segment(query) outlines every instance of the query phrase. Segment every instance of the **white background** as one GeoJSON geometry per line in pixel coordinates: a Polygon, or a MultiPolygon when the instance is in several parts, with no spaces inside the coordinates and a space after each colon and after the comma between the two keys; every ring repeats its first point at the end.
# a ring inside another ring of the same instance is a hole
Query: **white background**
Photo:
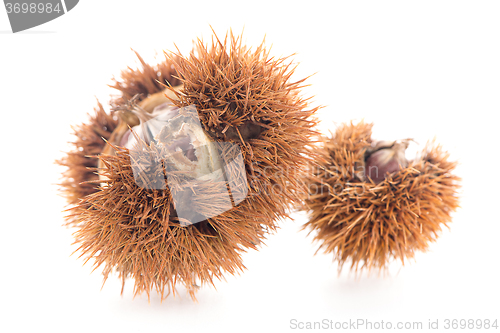
{"type": "Polygon", "coordinates": [[[0,6],[0,52],[1,164],[2,186],[0,243],[1,263],[1,332],[293,332],[290,321],[352,320],[365,319],[375,322],[422,321],[426,328],[429,320],[439,320],[442,329],[445,319],[499,319],[499,197],[498,118],[500,107],[500,2],[494,1],[351,1],[324,3],[309,1],[276,3],[252,1],[246,3],[206,1],[86,1],[59,19],[18,34],[12,35],[5,10],[0,6]],[[216,284],[217,290],[207,286],[198,292],[198,303],[193,303],[182,287],[178,297],[161,302],[155,294],[149,303],[145,295],[133,298],[131,282],[120,297],[120,280],[111,276],[101,291],[101,275],[73,254],[71,230],[62,228],[65,202],[57,193],[61,169],[52,163],[68,149],[67,142],[72,140],[70,126],[83,122],[96,105],[95,96],[105,104],[114,92],[106,85],[127,66],[138,66],[132,47],[150,61],[175,45],[187,54],[195,37],[211,38],[210,24],[221,37],[230,27],[237,33],[245,28],[244,37],[248,45],[256,45],[265,37],[274,57],[296,53],[295,60],[300,63],[295,80],[315,73],[304,95],[315,95],[312,105],[325,105],[319,114],[325,134],[339,122],[364,119],[375,123],[374,136],[379,139],[414,138],[420,145],[408,150],[408,158],[435,136],[460,164],[457,172],[463,179],[461,207],[453,221],[427,253],[419,253],[414,262],[392,265],[388,276],[362,276],[356,279],[345,271],[338,277],[336,264],[329,255],[314,254],[317,247],[300,227],[307,220],[304,214],[294,213],[292,220],[280,221],[281,230],[268,238],[263,248],[243,254],[247,271],[216,284]]]}

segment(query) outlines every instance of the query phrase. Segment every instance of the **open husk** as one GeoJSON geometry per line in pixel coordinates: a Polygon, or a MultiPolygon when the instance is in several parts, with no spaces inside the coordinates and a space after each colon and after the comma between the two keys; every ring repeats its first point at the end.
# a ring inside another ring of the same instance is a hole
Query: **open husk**
{"type": "Polygon", "coordinates": [[[136,294],[157,291],[163,299],[181,283],[194,299],[198,284],[212,284],[226,273],[234,274],[244,270],[241,254],[248,249],[256,249],[268,233],[276,229],[278,219],[286,217],[288,208],[301,203],[306,189],[304,181],[316,122],[314,115],[317,109],[309,107],[308,100],[299,94],[304,80],[290,81],[294,68],[286,59],[270,58],[264,45],[251,49],[242,44],[241,38],[229,33],[222,42],[216,36],[209,45],[198,39],[194,50],[187,56],[166,52],[166,60],[157,66],[150,66],[141,60],[143,69],[125,71],[113,86],[122,94],[112,101],[113,117],[100,108],[97,116],[91,119],[90,124],[75,128],[77,137],[90,137],[92,141],[78,140],[74,151],[59,163],[68,167],[62,186],[73,205],[67,218],[67,224],[76,228],[75,235],[79,253],[103,268],[105,279],[115,270],[122,280],[133,279],[136,294]],[[174,208],[172,195],[180,193],[177,187],[165,187],[161,180],[165,176],[180,180],[190,176],[157,162],[164,159],[161,143],[147,142],[138,149],[124,147],[122,138],[129,128],[140,124],[140,119],[130,116],[131,108],[139,106],[143,111],[151,113],[165,101],[158,93],[170,93],[168,101],[180,109],[192,106],[196,108],[204,135],[217,144],[217,157],[229,167],[223,171],[237,179],[246,178],[246,182],[223,183],[219,178],[203,179],[196,183],[196,195],[185,194],[191,205],[192,213],[211,217],[195,224],[184,224],[174,208]],[[217,211],[226,204],[220,196],[221,188],[232,191],[232,209],[217,211]],[[134,164],[130,156],[141,163],[141,183],[134,176],[134,164]],[[239,159],[243,162],[243,169],[228,162],[239,159]],[[75,170],[86,170],[82,177],[74,178],[75,170]]]}
{"type": "Polygon", "coordinates": [[[430,142],[416,159],[407,161],[403,154],[409,140],[398,142],[377,142],[371,139],[372,124],[362,122],[357,124],[342,124],[332,138],[325,138],[319,150],[323,157],[320,167],[313,170],[307,177],[309,192],[305,205],[310,212],[310,219],[303,227],[314,234],[314,239],[325,253],[331,253],[339,263],[339,272],[347,262],[354,271],[377,269],[382,271],[395,259],[403,261],[413,258],[417,251],[425,251],[431,242],[436,240],[440,232],[451,220],[451,215],[459,205],[458,193],[460,180],[453,172],[457,164],[449,159],[449,155],[438,145],[430,142]],[[370,178],[367,172],[367,166],[382,166],[376,180],[370,178]]]}

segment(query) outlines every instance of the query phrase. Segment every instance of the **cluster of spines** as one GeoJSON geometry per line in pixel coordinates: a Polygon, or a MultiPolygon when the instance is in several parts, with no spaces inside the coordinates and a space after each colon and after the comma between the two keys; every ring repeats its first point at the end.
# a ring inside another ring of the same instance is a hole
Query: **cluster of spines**
{"type": "Polygon", "coordinates": [[[344,125],[338,128],[333,138],[325,140],[322,150],[325,161],[317,170],[309,175],[308,182],[310,193],[306,201],[308,207],[311,211],[311,219],[304,227],[315,233],[315,239],[326,253],[333,253],[341,271],[344,264],[350,262],[352,271],[375,269],[384,270],[393,259],[405,260],[413,258],[417,251],[425,251],[431,242],[436,239],[443,226],[451,221],[451,213],[458,208],[459,178],[452,173],[457,164],[448,160],[448,154],[438,145],[428,144],[419,156],[399,171],[388,175],[385,180],[377,184],[369,179],[364,179],[360,174],[366,151],[371,145],[371,124],[360,123],[344,125]]]}
{"type": "MultiPolygon", "coordinates": [[[[195,50],[187,57],[167,53],[167,61],[157,66],[149,66],[140,58],[143,70],[126,70],[114,85],[123,95],[111,102],[115,109],[137,95],[141,99],[170,87],[181,85],[176,106],[195,105],[205,130],[216,140],[233,142],[241,148],[249,184],[248,197],[234,208],[219,215],[186,227],[179,225],[169,189],[150,190],[139,187],[134,178],[129,151],[115,147],[115,155],[99,155],[105,170],[97,170],[94,162],[87,171],[93,175],[82,179],[94,190],[84,195],[74,193],[81,201],[71,209],[67,222],[78,228],[75,234],[79,253],[88,260],[93,259],[96,267],[104,266],[105,280],[111,271],[117,271],[125,284],[126,277],[135,279],[135,293],[158,291],[163,299],[174,290],[177,283],[183,283],[194,299],[197,284],[214,283],[214,278],[221,279],[224,272],[235,274],[243,269],[241,253],[250,248],[254,249],[265,238],[265,234],[276,229],[277,219],[287,216],[287,209],[301,201],[305,188],[303,178],[306,166],[310,162],[311,140],[316,134],[313,129],[316,123],[313,116],[318,108],[307,108],[308,99],[304,99],[298,94],[303,81],[289,82],[294,69],[282,59],[270,59],[263,45],[252,51],[241,44],[241,38],[230,35],[223,43],[216,39],[210,47],[199,41],[195,50]],[[96,178],[97,171],[105,176],[105,180],[96,178]]],[[[87,127],[81,127],[79,135],[86,134],[87,127]]],[[[209,188],[205,188],[208,199],[213,195],[209,188]]],[[[95,150],[91,155],[98,155],[101,151],[95,150]]],[[[77,165],[67,165],[71,168],[82,167],[77,165]]],[[[156,154],[152,146],[149,153],[156,154]]]]}

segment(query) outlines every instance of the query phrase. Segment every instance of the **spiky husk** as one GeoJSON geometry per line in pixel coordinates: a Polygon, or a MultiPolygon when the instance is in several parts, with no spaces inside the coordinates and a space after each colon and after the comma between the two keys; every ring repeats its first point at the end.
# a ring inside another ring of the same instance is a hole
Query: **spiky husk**
{"type": "MultiPolygon", "coordinates": [[[[107,114],[99,100],[98,105],[94,110],[94,114],[89,116],[89,121],[73,128],[76,139],[72,144],[75,148],[64,157],[55,163],[66,167],[61,184],[63,193],[70,204],[76,204],[82,198],[89,194],[96,192],[99,188],[91,182],[99,178],[95,171],[98,164],[98,156],[103,150],[106,144],[106,140],[110,140],[112,134],[119,122],[119,117],[107,114]]],[[[178,85],[178,80],[172,76],[175,72],[170,62],[165,61],[155,66],[147,64],[139,54],[134,51],[143,67],[139,69],[128,68],[121,73],[121,79],[116,80],[112,86],[119,91],[120,95],[111,102],[112,107],[117,108],[125,104],[136,95],[136,101],[141,101],[149,95],[162,91],[164,82],[170,82],[174,85],[178,85]]]]}
{"type": "Polygon", "coordinates": [[[57,161],[58,164],[68,168],[63,174],[63,179],[60,185],[63,193],[70,204],[76,204],[82,198],[89,194],[94,193],[97,189],[95,184],[88,182],[99,179],[94,170],[97,166],[98,161],[96,155],[101,154],[106,142],[102,139],[108,140],[118,123],[118,120],[105,112],[101,103],[98,102],[94,115],[89,115],[89,121],[73,128],[76,139],[72,144],[75,148],[66,154],[61,160],[57,161]]]}
{"type": "Polygon", "coordinates": [[[141,69],[134,69],[128,66],[127,70],[122,71],[120,78],[114,80],[114,84],[110,87],[117,89],[121,94],[119,97],[110,102],[116,109],[125,104],[133,98],[136,97],[136,102],[139,102],[151,94],[157,93],[163,90],[166,83],[176,86],[179,84],[179,80],[175,76],[176,73],[174,69],[171,61],[164,61],[156,65],[148,65],[138,53],[134,51],[141,64],[141,69]]]}
{"type": "MultiPolygon", "coordinates": [[[[135,294],[156,290],[164,299],[180,283],[184,284],[194,299],[197,284],[213,284],[215,279],[222,279],[224,273],[234,274],[244,269],[241,253],[249,248],[254,249],[264,238],[266,233],[275,230],[277,219],[286,217],[288,208],[301,202],[306,189],[304,179],[316,123],[313,116],[318,108],[308,108],[307,101],[298,94],[303,81],[289,82],[294,69],[282,59],[270,59],[263,45],[252,51],[241,44],[241,39],[230,34],[223,43],[217,40],[208,46],[199,40],[196,49],[187,57],[169,53],[163,67],[175,70],[174,82],[168,81],[171,86],[182,84],[178,101],[173,101],[179,106],[196,105],[203,127],[214,139],[236,143],[241,149],[249,184],[247,198],[231,210],[193,225],[181,227],[173,206],[171,190],[147,190],[138,186],[134,179],[128,152],[115,147],[117,153],[113,156],[103,154],[99,156],[105,167],[106,184],[93,193],[83,197],[81,202],[73,208],[67,222],[77,228],[76,239],[81,255],[89,259],[94,258],[96,266],[103,265],[105,278],[115,269],[124,282],[129,276],[135,280],[135,294]]],[[[113,102],[114,106],[126,103],[128,99],[145,90],[132,87],[149,87],[147,93],[152,94],[166,88],[160,85],[144,84],[152,79],[157,71],[145,70],[141,72],[130,70],[123,75],[123,81],[114,85],[124,94],[113,102]]],[[[193,203],[194,209],[210,209],[210,202],[219,193],[217,189],[209,186],[202,187],[199,193],[206,193],[193,203]]],[[[160,160],[157,150],[150,146],[150,153],[160,160]]],[[[99,181],[93,180],[93,185],[98,186],[99,181]]]]}
{"type": "Polygon", "coordinates": [[[429,143],[418,158],[410,162],[407,167],[388,175],[385,180],[377,184],[363,177],[363,169],[366,150],[372,145],[371,132],[373,124],[361,123],[355,124],[344,124],[338,128],[333,138],[329,139],[325,138],[320,150],[325,160],[320,167],[308,176],[309,195],[306,201],[307,208],[311,211],[310,221],[303,226],[316,234],[314,239],[325,253],[332,253],[339,263],[339,272],[345,263],[351,262],[350,269],[356,271],[376,269],[380,271],[386,269],[392,260],[399,259],[404,264],[405,260],[413,258],[417,251],[425,251],[431,242],[436,240],[443,226],[451,221],[451,213],[457,209],[458,205],[459,178],[452,173],[457,164],[448,160],[448,154],[438,145],[429,143]]]}

